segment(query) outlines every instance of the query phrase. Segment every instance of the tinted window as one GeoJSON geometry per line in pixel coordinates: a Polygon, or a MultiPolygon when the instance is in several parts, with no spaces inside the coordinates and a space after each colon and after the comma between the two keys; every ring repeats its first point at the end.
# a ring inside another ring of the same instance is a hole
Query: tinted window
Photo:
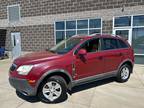
{"type": "Polygon", "coordinates": [[[125,44],[122,40],[118,40],[119,46],[119,48],[127,48],[128,47],[126,43],[125,44]]]}
{"type": "Polygon", "coordinates": [[[100,49],[100,44],[99,39],[93,39],[91,40],[90,40],[86,42],[82,45],[80,49],[86,49],[87,52],[98,52],[100,49]]]}
{"type": "Polygon", "coordinates": [[[89,22],[89,27],[92,28],[101,28],[101,19],[90,19],[89,22]]]}
{"type": "Polygon", "coordinates": [[[114,39],[104,38],[103,41],[103,50],[109,50],[118,48],[118,44],[116,39],[114,39]]]}
{"type": "Polygon", "coordinates": [[[135,53],[140,54],[144,54],[144,28],[133,28],[132,42],[132,45],[134,49],[135,53]]]}
{"type": "Polygon", "coordinates": [[[66,21],[66,29],[76,29],[76,21],[66,21]]]}
{"type": "Polygon", "coordinates": [[[64,38],[65,34],[64,36],[65,32],[63,31],[56,31],[56,43],[58,43],[63,40],[64,40],[64,38]]]}
{"type": "Polygon", "coordinates": [[[56,30],[64,30],[65,26],[65,25],[64,21],[60,22],[56,22],[56,30]]]}
{"type": "Polygon", "coordinates": [[[77,30],[77,34],[82,34],[87,35],[88,34],[88,30],[77,30]]]}
{"type": "Polygon", "coordinates": [[[80,29],[88,28],[88,20],[78,20],[77,23],[77,28],[80,29]]]}
{"type": "Polygon", "coordinates": [[[89,29],[89,34],[100,34],[101,33],[101,29],[91,29],[90,31],[89,29]]]}
{"type": "Polygon", "coordinates": [[[141,16],[134,16],[133,19],[133,26],[144,26],[144,15],[139,15],[141,16]]]}
{"type": "Polygon", "coordinates": [[[115,18],[115,25],[113,26],[117,27],[130,26],[131,26],[131,17],[129,16],[125,16],[127,17],[119,17],[115,18]]]}
{"type": "Polygon", "coordinates": [[[76,35],[76,31],[74,30],[70,31],[66,31],[66,37],[67,39],[72,36],[75,35],[76,35]]]}

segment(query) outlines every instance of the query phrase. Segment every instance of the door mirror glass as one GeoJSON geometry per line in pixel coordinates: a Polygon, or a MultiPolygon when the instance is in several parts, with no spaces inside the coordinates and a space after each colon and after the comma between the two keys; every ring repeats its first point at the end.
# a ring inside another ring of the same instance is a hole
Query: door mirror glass
{"type": "Polygon", "coordinates": [[[78,55],[86,55],[87,53],[88,52],[84,49],[80,49],[78,52],[78,55]]]}

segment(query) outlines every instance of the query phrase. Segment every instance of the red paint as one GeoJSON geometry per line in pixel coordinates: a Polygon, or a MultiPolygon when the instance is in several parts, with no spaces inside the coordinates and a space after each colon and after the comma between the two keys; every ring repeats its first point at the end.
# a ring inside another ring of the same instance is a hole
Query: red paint
{"type": "MultiPolygon", "coordinates": [[[[72,64],[74,63],[76,71],[76,73],[74,79],[74,80],[82,78],[99,74],[111,71],[116,70],[120,64],[120,63],[126,59],[130,59],[132,62],[133,64],[134,60],[134,57],[133,50],[129,44],[124,40],[119,37],[115,37],[108,35],[98,35],[96,36],[91,36],[93,37],[87,36],[83,36],[83,41],[82,41],[70,51],[68,53],[64,54],[58,54],[52,53],[47,51],[34,53],[28,54],[24,56],[18,58],[13,62],[18,66],[17,68],[22,65],[35,65],[28,75],[24,76],[23,75],[19,75],[17,71],[16,70],[10,73],[10,77],[15,77],[29,80],[37,82],[44,73],[55,69],[62,69],[67,71],[71,76],[72,78],[72,64]],[[96,37],[97,38],[112,38],[119,39],[125,42],[129,47],[125,49],[121,49],[102,51],[94,53],[87,53],[86,50],[83,49],[79,50],[78,54],[82,54],[84,58],[83,57],[83,61],[78,55],[75,55],[73,54],[75,50],[76,49],[85,41],[96,37]]],[[[75,36],[77,37],[72,37],[75,38],[79,38],[79,36],[75,36]]]]}

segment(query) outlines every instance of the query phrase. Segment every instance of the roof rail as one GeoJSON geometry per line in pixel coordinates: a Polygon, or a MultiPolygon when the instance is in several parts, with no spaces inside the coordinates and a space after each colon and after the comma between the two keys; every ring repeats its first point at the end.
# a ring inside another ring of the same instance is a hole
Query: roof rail
{"type": "Polygon", "coordinates": [[[92,36],[99,35],[101,34],[96,33],[94,33],[87,36],[92,36]]]}
{"type": "Polygon", "coordinates": [[[82,36],[88,36],[90,35],[82,34],[76,34],[78,35],[74,35],[71,37],[82,36]]]}
{"type": "Polygon", "coordinates": [[[114,35],[117,37],[122,38],[122,37],[118,35],[114,35]]]}
{"type": "Polygon", "coordinates": [[[78,35],[72,35],[74,36],[70,36],[73,37],[80,36],[78,35]]]}

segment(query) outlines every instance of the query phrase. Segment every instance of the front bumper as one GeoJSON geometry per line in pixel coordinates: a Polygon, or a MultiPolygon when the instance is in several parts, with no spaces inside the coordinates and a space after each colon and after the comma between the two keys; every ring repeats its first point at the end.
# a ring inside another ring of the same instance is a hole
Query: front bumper
{"type": "Polygon", "coordinates": [[[33,87],[30,85],[29,84],[27,80],[25,79],[21,79],[17,78],[9,77],[9,81],[11,86],[15,88],[16,90],[27,96],[35,96],[37,93],[37,88],[33,87]]]}

